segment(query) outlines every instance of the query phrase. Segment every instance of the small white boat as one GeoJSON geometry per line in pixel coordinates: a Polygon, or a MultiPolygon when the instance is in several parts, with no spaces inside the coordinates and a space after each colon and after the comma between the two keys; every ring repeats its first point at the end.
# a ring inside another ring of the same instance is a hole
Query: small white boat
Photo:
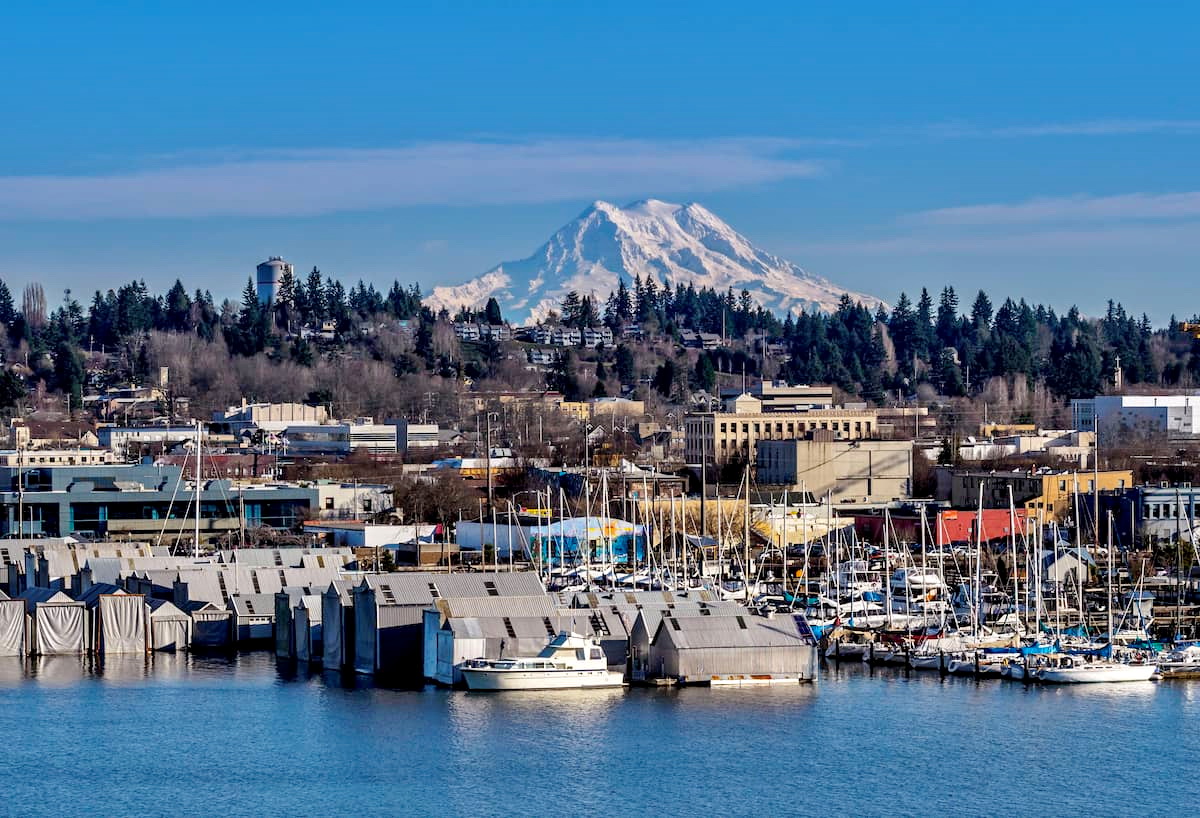
{"type": "Polygon", "coordinates": [[[1158,668],[1154,663],[1124,663],[1089,659],[1082,657],[1069,655],[1054,658],[1036,672],[1036,677],[1040,682],[1052,684],[1065,684],[1150,681],[1157,674],[1158,668]]]}
{"type": "Polygon", "coordinates": [[[471,660],[461,668],[469,690],[544,690],[621,687],[624,683],[622,672],[609,670],[605,655],[597,639],[563,631],[557,636],[535,657],[521,657],[494,660],[482,659],[471,660]]]}
{"type": "Polygon", "coordinates": [[[940,670],[942,666],[942,655],[937,652],[914,652],[909,654],[908,661],[909,667],[915,670],[940,670]]]}

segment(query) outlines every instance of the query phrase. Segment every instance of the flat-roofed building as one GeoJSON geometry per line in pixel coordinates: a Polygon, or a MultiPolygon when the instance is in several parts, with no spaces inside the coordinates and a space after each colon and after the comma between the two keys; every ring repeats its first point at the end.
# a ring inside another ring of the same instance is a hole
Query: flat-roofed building
{"type": "Polygon", "coordinates": [[[758,443],[756,480],[759,485],[785,486],[790,490],[807,492],[816,497],[831,496],[834,502],[874,503],[905,499],[911,495],[913,472],[913,447],[910,441],[804,439],[800,440],[763,440],[758,443]]]}
{"type": "Polygon", "coordinates": [[[817,432],[828,432],[834,439],[845,440],[869,439],[877,436],[878,416],[873,409],[818,409],[802,412],[763,412],[760,400],[744,394],[726,404],[729,410],[723,412],[691,414],[685,420],[685,457],[688,463],[699,463],[704,458],[715,463],[742,462],[755,462],[757,442],[761,440],[797,440],[817,432]]]}

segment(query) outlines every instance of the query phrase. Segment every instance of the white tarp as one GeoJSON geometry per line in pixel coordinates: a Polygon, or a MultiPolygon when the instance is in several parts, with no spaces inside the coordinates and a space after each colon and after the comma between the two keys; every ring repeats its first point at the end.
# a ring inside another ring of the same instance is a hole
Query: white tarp
{"type": "Polygon", "coordinates": [[[106,654],[134,654],[146,652],[146,607],[143,595],[101,595],[99,599],[98,610],[99,620],[99,652],[106,654]]]}
{"type": "Polygon", "coordinates": [[[153,651],[180,651],[185,650],[189,647],[191,639],[191,618],[183,618],[166,618],[152,619],[151,623],[152,643],[153,651]]]}
{"type": "Polygon", "coordinates": [[[165,651],[169,652],[187,650],[191,644],[192,618],[167,601],[150,599],[147,606],[151,608],[150,615],[150,646],[155,651],[165,651]]]}
{"type": "Polygon", "coordinates": [[[36,654],[44,656],[81,654],[85,652],[86,646],[85,609],[82,603],[74,604],[38,604],[35,611],[36,654]]]}
{"type": "Polygon", "coordinates": [[[26,652],[25,636],[26,626],[25,602],[21,600],[2,600],[0,604],[0,656],[24,656],[26,652]]]}

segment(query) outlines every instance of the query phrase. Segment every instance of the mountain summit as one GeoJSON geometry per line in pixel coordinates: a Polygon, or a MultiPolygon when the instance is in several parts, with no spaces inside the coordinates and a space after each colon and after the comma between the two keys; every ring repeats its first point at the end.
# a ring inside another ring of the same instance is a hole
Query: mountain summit
{"type": "Polygon", "coordinates": [[[748,290],[754,300],[772,311],[834,310],[843,294],[874,309],[881,301],[875,297],[848,291],[787,261],[758,249],[722,220],[698,203],[682,205],[647,199],[622,208],[599,200],[554,234],[535,254],[521,261],[505,262],[461,286],[436,286],[427,301],[436,308],[445,307],[452,312],[462,306],[481,307],[489,297],[496,297],[509,321],[542,318],[549,310],[558,308],[568,291],[594,295],[601,302],[617,287],[619,277],[631,284],[635,276],[654,279],[660,284],[693,284],[697,289],[708,287],[720,292],[748,290]]]}

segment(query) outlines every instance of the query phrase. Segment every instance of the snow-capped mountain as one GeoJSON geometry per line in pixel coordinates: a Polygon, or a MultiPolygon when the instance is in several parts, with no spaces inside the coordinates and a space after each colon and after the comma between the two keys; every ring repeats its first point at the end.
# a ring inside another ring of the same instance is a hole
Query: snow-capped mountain
{"type": "Polygon", "coordinates": [[[463,306],[482,307],[489,297],[496,296],[507,319],[514,322],[540,318],[560,305],[565,295],[573,290],[582,295],[592,294],[601,302],[617,287],[619,277],[631,284],[635,275],[664,284],[691,283],[697,288],[710,287],[721,293],[731,287],[737,292],[746,289],[763,307],[777,311],[834,310],[843,293],[873,309],[881,302],[873,296],[848,291],[789,262],[757,248],[718,217],[697,203],[682,205],[647,199],[622,208],[599,200],[555,234],[535,254],[523,260],[504,263],[463,285],[435,287],[427,303],[454,311],[463,306]]]}

